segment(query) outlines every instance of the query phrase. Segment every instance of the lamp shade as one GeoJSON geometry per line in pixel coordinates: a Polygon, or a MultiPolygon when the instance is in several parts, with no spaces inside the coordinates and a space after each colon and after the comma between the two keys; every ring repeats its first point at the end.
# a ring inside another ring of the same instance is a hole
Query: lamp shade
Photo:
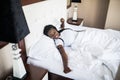
{"type": "Polygon", "coordinates": [[[72,2],[81,3],[81,0],[72,0],[72,2]]]}
{"type": "Polygon", "coordinates": [[[28,34],[30,33],[28,27],[24,14],[22,9],[21,0],[2,0],[0,3],[0,8],[1,12],[0,19],[0,41],[10,42],[13,43],[17,43],[22,39],[28,34]]]}

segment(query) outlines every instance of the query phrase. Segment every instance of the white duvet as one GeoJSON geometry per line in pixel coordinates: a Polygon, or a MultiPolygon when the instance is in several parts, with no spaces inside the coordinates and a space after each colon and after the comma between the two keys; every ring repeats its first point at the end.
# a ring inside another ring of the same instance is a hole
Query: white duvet
{"type": "Polygon", "coordinates": [[[29,50],[28,60],[28,64],[32,64],[36,66],[42,67],[47,69],[51,72],[62,76],[71,78],[75,80],[114,80],[118,67],[120,63],[120,32],[118,31],[113,30],[109,29],[105,30],[97,29],[93,28],[81,27],[78,29],[82,29],[86,30],[83,32],[79,32],[74,42],[71,46],[72,47],[65,47],[65,51],[67,52],[68,58],[69,66],[72,70],[72,71],[66,74],[63,71],[63,65],[61,57],[59,53],[54,44],[54,41],[51,39],[43,35],[40,40],[37,41],[29,50]]]}

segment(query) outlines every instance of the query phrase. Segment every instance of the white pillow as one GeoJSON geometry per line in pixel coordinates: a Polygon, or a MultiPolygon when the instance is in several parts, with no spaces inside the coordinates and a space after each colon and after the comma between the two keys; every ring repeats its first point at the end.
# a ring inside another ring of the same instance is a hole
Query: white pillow
{"type": "Polygon", "coordinates": [[[78,33],[79,32],[74,31],[70,29],[67,29],[62,32],[61,33],[61,38],[64,40],[65,46],[71,46],[75,39],[78,33]]]}
{"type": "Polygon", "coordinates": [[[36,43],[32,45],[29,51],[28,57],[31,57],[32,58],[41,60],[42,58],[42,60],[47,58],[48,57],[53,56],[54,58],[55,55],[59,55],[59,53],[54,43],[54,40],[44,35],[42,35],[40,39],[36,42],[34,42],[36,43]]]}

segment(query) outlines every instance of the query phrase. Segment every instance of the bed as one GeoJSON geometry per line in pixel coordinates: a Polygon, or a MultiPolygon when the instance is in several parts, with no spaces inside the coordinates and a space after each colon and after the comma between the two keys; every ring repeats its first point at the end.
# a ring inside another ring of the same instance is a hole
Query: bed
{"type": "MultiPolygon", "coordinates": [[[[103,29],[91,28],[84,26],[80,26],[70,25],[66,23],[65,26],[65,28],[70,28],[74,30],[83,30],[83,31],[78,33],[77,36],[74,41],[71,45],[70,47],[64,47],[66,52],[67,52],[68,58],[69,66],[72,70],[72,71],[66,74],[63,71],[63,65],[62,61],[61,56],[54,43],[53,39],[50,38],[44,35],[43,35],[37,40],[36,40],[28,50],[28,55],[27,63],[39,67],[41,67],[48,70],[49,72],[60,75],[66,77],[76,80],[114,80],[116,76],[120,62],[120,31],[118,31],[110,29],[103,29]]],[[[72,34],[69,34],[68,39],[71,38],[72,34]]]]}

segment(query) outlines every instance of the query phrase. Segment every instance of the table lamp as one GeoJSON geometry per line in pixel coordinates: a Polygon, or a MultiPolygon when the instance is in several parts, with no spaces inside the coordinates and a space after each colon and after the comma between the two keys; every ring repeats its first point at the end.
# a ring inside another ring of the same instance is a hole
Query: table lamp
{"type": "Polygon", "coordinates": [[[30,33],[28,27],[24,14],[22,9],[21,0],[2,0],[0,3],[0,8],[1,12],[0,19],[0,41],[4,41],[7,42],[12,43],[12,47],[11,45],[13,56],[13,76],[17,78],[21,79],[26,75],[26,71],[22,60],[21,57],[21,55],[19,53],[21,49],[19,49],[17,43],[23,39],[26,38],[24,37],[30,33]]]}
{"type": "MultiPolygon", "coordinates": [[[[77,21],[77,12],[78,8],[76,3],[74,7],[73,18],[72,19],[73,21],[77,21]]],[[[72,0],[72,2],[77,3],[81,3],[81,0],[72,0]]]]}

